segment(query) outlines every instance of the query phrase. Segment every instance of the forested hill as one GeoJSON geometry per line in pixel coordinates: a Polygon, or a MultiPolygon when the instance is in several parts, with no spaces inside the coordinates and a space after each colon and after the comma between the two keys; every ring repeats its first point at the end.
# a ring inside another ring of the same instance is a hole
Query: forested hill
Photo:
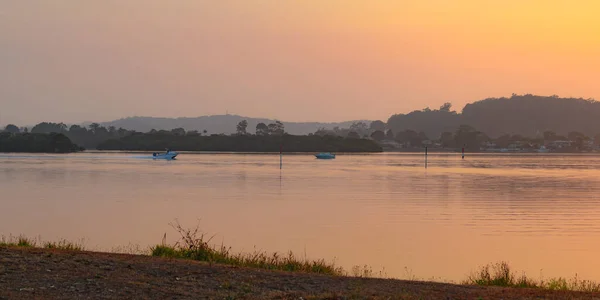
{"type": "Polygon", "coordinates": [[[436,110],[426,109],[405,114],[397,114],[389,118],[387,127],[395,132],[403,131],[407,129],[424,132],[429,138],[437,138],[444,132],[454,132],[458,126],[462,124],[471,126],[491,137],[497,137],[504,134],[522,135],[532,137],[542,135],[546,131],[551,131],[564,135],[570,132],[581,132],[589,136],[593,136],[600,133],[600,103],[592,99],[572,98],[560,98],[556,96],[539,96],[527,94],[528,95],[514,95],[509,98],[490,98],[465,105],[461,114],[451,110],[451,105],[447,104],[436,110]]]}

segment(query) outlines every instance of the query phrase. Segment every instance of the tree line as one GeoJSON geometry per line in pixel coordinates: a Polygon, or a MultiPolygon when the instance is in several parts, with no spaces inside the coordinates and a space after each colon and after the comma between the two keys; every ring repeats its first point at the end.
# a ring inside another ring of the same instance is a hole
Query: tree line
{"type": "Polygon", "coordinates": [[[76,152],[82,150],[80,147],[75,144],[67,137],[63,134],[59,133],[42,134],[38,133],[25,133],[23,134],[6,131],[7,132],[0,132],[0,152],[20,152],[43,153],[67,153],[76,152]]]}
{"type": "Polygon", "coordinates": [[[243,152],[292,152],[382,152],[382,147],[372,140],[364,139],[352,139],[333,136],[319,136],[313,135],[298,136],[285,134],[281,135],[233,135],[185,136],[158,132],[156,133],[140,133],[118,139],[108,140],[98,146],[98,150],[136,150],[151,151],[162,150],[166,148],[175,149],[182,151],[220,151],[243,152]]]}
{"type": "MultiPolygon", "coordinates": [[[[201,132],[196,130],[187,131],[183,128],[177,128],[170,130],[154,130],[144,133],[118,128],[101,126],[97,123],[93,123],[86,127],[76,125],[68,126],[63,123],[42,122],[36,125],[30,130],[12,125],[8,125],[4,130],[4,135],[11,138],[10,143],[14,145],[14,141],[21,139],[37,139],[41,136],[63,137],[68,141],[87,149],[110,150],[162,150],[166,148],[176,149],[182,151],[232,151],[265,152],[279,151],[281,146],[285,152],[312,152],[323,151],[346,152],[382,152],[382,147],[371,139],[345,138],[333,136],[321,136],[317,135],[295,136],[286,133],[284,124],[279,121],[267,124],[260,123],[256,126],[254,134],[248,133],[248,124],[245,120],[238,123],[236,127],[237,131],[234,135],[216,134],[209,135],[205,130],[201,132]]],[[[8,140],[2,143],[8,145],[8,140]]],[[[41,147],[32,147],[37,149],[41,147]]]]}
{"type": "MultiPolygon", "coordinates": [[[[397,114],[390,117],[386,122],[379,120],[368,123],[364,122],[355,122],[347,128],[320,129],[308,136],[332,136],[353,139],[370,139],[382,144],[392,141],[408,147],[419,147],[432,144],[447,148],[459,148],[464,146],[475,149],[485,143],[501,148],[517,143],[530,147],[546,144],[550,141],[569,141],[573,149],[587,148],[593,141],[600,141],[600,103],[592,99],[549,97],[528,94],[499,98],[490,98],[466,105],[461,113],[454,111],[451,103],[446,103],[437,109],[427,108],[405,114],[397,114]]],[[[109,140],[124,138],[139,133],[127,129],[111,127],[106,128],[95,123],[86,127],[75,125],[68,127],[62,123],[52,123],[44,122],[32,127],[30,133],[62,133],[75,143],[88,149],[95,149],[99,145],[109,140]]],[[[252,130],[248,128],[248,122],[244,120],[236,125],[236,136],[254,135],[259,136],[282,136],[286,134],[284,123],[277,121],[268,124],[260,123],[252,130]]],[[[183,127],[170,130],[150,130],[150,134],[169,134],[179,136],[208,136],[206,130],[200,132],[196,130],[186,131],[183,127]]],[[[8,124],[4,132],[17,133],[25,133],[27,129],[8,124]]]]}

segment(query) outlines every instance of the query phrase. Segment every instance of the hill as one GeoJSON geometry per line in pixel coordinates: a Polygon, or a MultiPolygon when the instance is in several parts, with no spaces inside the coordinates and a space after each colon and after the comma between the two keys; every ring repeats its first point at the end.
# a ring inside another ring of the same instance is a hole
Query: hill
{"type": "MultiPolygon", "coordinates": [[[[147,117],[129,117],[99,124],[105,127],[123,128],[140,132],[147,132],[153,129],[158,130],[171,130],[177,128],[184,128],[186,131],[197,130],[201,132],[205,130],[210,134],[231,134],[236,132],[236,125],[243,120],[248,120],[248,131],[253,133],[257,124],[262,123],[268,124],[276,121],[264,118],[252,118],[235,115],[214,115],[189,118],[169,118],[147,117]]],[[[305,135],[316,132],[318,129],[323,128],[331,130],[336,127],[345,128],[349,127],[354,121],[331,123],[309,122],[286,122],[284,121],[286,132],[293,135],[305,135]]],[[[363,121],[369,123],[371,121],[363,121]]]]}
{"type": "Polygon", "coordinates": [[[443,132],[454,132],[461,125],[469,125],[491,137],[498,137],[505,134],[532,137],[543,137],[544,132],[550,131],[560,135],[567,135],[571,132],[580,132],[588,136],[594,136],[600,133],[600,102],[591,99],[573,98],[561,98],[557,96],[539,96],[529,94],[525,95],[512,95],[511,97],[489,98],[466,105],[461,112],[451,111],[449,102],[435,111],[428,108],[406,114],[397,114],[390,117],[386,126],[396,132],[407,130],[414,130],[418,132],[424,132],[430,139],[438,139],[443,132]]]}

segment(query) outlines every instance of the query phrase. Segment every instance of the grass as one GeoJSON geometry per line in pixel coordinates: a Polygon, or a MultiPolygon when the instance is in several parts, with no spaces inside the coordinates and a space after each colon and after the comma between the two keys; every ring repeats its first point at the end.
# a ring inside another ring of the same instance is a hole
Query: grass
{"type": "Polygon", "coordinates": [[[84,251],[85,249],[82,243],[74,243],[64,239],[57,242],[45,242],[43,248],[52,249],[56,249],[74,251],[84,251]]]}
{"type": "MultiPolygon", "coordinates": [[[[185,229],[178,222],[170,225],[180,234],[180,240],[173,245],[165,245],[166,235],[161,244],[150,248],[149,252],[141,250],[137,245],[131,245],[125,248],[116,248],[111,252],[138,254],[172,258],[197,260],[212,263],[262,269],[323,274],[337,276],[348,276],[370,278],[388,278],[384,272],[375,273],[369,266],[355,266],[348,272],[337,266],[333,262],[329,263],[322,259],[314,260],[298,257],[291,252],[284,254],[255,251],[251,253],[233,253],[230,247],[220,246],[213,246],[209,243],[213,240],[200,231],[198,226],[194,229],[185,229]]],[[[562,277],[536,280],[529,277],[524,273],[515,273],[507,262],[499,262],[482,266],[470,275],[461,283],[467,285],[496,286],[515,288],[534,288],[538,289],[591,292],[600,292],[600,283],[588,280],[582,280],[576,275],[570,279],[562,277]]],[[[44,242],[26,237],[22,236],[0,236],[0,247],[15,247],[57,249],[72,251],[86,251],[82,243],[74,243],[63,239],[57,242],[44,242]]],[[[408,269],[406,269],[408,280],[417,280],[408,269]]],[[[223,283],[225,289],[230,283],[223,283]]]]}
{"type": "Polygon", "coordinates": [[[74,243],[67,240],[63,239],[57,242],[43,242],[30,238],[21,235],[19,236],[0,236],[0,247],[14,247],[35,248],[58,249],[62,250],[79,251],[84,251],[85,249],[82,243],[74,243]]]}
{"type": "Polygon", "coordinates": [[[194,229],[185,229],[178,223],[170,224],[180,235],[181,239],[174,246],[167,246],[164,242],[151,248],[151,255],[154,256],[195,260],[213,263],[245,267],[294,272],[300,272],[324,274],[340,276],[346,274],[342,267],[336,267],[334,263],[329,263],[324,260],[310,260],[306,258],[302,259],[298,257],[293,253],[289,252],[283,255],[279,253],[269,253],[262,251],[255,251],[251,253],[233,253],[230,247],[226,247],[222,245],[218,247],[210,244],[212,237],[209,237],[200,231],[198,226],[194,229]]]}
{"type": "Polygon", "coordinates": [[[572,279],[568,279],[561,277],[545,280],[543,279],[537,280],[530,278],[524,273],[518,275],[512,270],[507,262],[499,262],[494,264],[490,264],[480,267],[479,270],[470,275],[462,284],[489,286],[497,286],[519,288],[536,288],[550,290],[580,291],[587,292],[600,292],[600,283],[592,281],[579,279],[577,274],[572,279]]]}
{"type": "Polygon", "coordinates": [[[36,247],[37,243],[34,239],[32,239],[22,236],[15,237],[13,236],[6,237],[4,236],[0,236],[0,246],[5,247],[36,247]]]}

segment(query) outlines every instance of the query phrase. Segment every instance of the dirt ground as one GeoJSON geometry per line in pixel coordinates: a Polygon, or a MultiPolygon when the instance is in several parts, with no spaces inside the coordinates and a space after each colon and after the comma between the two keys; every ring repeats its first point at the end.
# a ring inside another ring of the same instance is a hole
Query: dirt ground
{"type": "Polygon", "coordinates": [[[378,279],[337,277],[309,274],[280,272],[215,265],[200,262],[159,258],[146,256],[88,252],[73,252],[57,250],[22,248],[0,248],[0,299],[574,299],[600,299],[600,294],[529,289],[518,289],[456,285],[439,283],[378,279]]]}

